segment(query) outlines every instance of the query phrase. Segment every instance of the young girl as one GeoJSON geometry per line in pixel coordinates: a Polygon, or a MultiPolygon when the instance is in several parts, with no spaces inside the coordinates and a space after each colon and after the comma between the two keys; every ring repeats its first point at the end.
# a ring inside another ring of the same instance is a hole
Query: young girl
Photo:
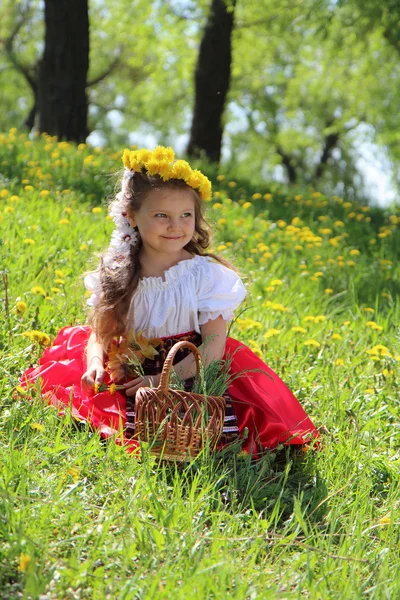
{"type": "MultiPolygon", "coordinates": [[[[44,352],[39,367],[30,369],[23,376],[27,384],[40,377],[43,391],[53,404],[72,406],[73,416],[96,427],[103,436],[118,435],[122,421],[124,434],[123,443],[133,450],[137,445],[134,428],[135,393],[142,386],[158,386],[164,360],[169,350],[178,340],[189,340],[198,347],[205,364],[228,356],[232,359],[231,374],[244,370],[257,370],[234,380],[225,392],[226,414],[221,442],[225,444],[242,437],[242,449],[254,455],[280,443],[302,444],[317,436],[316,429],[292,393],[273,371],[243,343],[227,336],[227,325],[246,295],[245,287],[231,264],[219,257],[205,251],[209,245],[209,235],[203,213],[203,201],[211,198],[211,183],[199,170],[192,170],[187,162],[175,159],[172,149],[159,146],[154,150],[124,151],[123,160],[125,168],[120,192],[109,208],[116,225],[109,247],[96,270],[85,277],[85,286],[93,293],[87,303],[92,307],[88,326],[65,327],[57,336],[52,346],[44,352]],[[121,343],[116,345],[115,339],[130,341],[123,348],[141,359],[144,375],[127,379],[121,343]]],[[[174,369],[187,390],[191,389],[196,370],[193,354],[184,348],[175,356],[174,369]]]]}

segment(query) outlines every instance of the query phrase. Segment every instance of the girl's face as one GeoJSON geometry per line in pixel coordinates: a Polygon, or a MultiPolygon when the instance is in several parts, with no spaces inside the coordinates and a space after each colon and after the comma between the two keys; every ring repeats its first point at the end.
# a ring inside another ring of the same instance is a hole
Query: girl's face
{"type": "Polygon", "coordinates": [[[165,254],[176,254],[192,239],[195,231],[195,202],[190,190],[180,188],[176,189],[163,188],[151,190],[146,196],[139,210],[128,219],[132,227],[137,226],[145,249],[150,249],[165,254]]]}

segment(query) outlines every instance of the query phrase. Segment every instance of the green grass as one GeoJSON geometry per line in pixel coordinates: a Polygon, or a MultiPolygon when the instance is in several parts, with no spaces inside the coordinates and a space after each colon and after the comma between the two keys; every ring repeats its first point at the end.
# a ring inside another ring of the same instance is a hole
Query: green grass
{"type": "Polygon", "coordinates": [[[399,367],[400,363],[399,312],[399,215],[302,190],[287,194],[271,188],[254,190],[248,182],[215,181],[216,198],[209,206],[209,220],[216,225],[215,252],[234,259],[248,285],[248,296],[229,334],[246,343],[286,380],[318,427],[326,427],[320,451],[295,454],[281,448],[253,464],[234,447],[223,456],[202,456],[183,468],[160,464],[145,454],[140,463],[112,441],[103,442],[89,429],[77,426],[68,414],[62,417],[43,403],[36,389],[29,400],[16,389],[23,369],[37,362],[43,348],[20,334],[38,329],[53,338],[61,326],[85,322],[85,302],[82,274],[94,264],[93,254],[106,247],[112,227],[104,212],[92,212],[114,188],[110,174],[119,166],[119,154],[62,144],[50,139],[29,140],[15,132],[0,136],[0,191],[1,271],[8,276],[8,313],[4,284],[1,291],[0,518],[0,598],[216,599],[335,598],[399,598],[400,494],[399,367]]]}

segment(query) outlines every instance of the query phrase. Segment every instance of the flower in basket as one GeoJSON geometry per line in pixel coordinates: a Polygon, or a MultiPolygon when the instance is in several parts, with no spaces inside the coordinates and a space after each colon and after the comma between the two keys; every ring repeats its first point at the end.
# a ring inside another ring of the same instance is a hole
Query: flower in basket
{"type": "Polygon", "coordinates": [[[114,338],[108,353],[107,369],[113,382],[117,382],[126,377],[135,377],[143,373],[142,366],[143,361],[147,358],[152,360],[159,352],[155,349],[161,342],[161,338],[152,338],[148,339],[144,337],[143,332],[135,332],[131,329],[126,335],[119,338],[114,338]]]}

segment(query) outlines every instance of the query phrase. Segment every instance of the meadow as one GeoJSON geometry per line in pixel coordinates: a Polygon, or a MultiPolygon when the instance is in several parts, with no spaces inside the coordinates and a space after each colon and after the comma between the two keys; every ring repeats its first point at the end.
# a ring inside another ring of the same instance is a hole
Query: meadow
{"type": "Polygon", "coordinates": [[[161,464],[145,453],[138,462],[111,440],[104,442],[91,429],[77,426],[69,414],[62,416],[42,401],[38,389],[26,394],[19,384],[20,375],[30,364],[34,364],[62,326],[86,322],[86,308],[82,274],[96,264],[96,253],[106,248],[112,228],[105,203],[116,185],[112,173],[120,168],[121,152],[81,145],[77,147],[45,136],[30,139],[13,129],[0,137],[1,364],[0,439],[0,598],[76,599],[179,599],[394,598],[400,597],[400,430],[399,369],[400,213],[394,209],[374,208],[314,190],[285,192],[277,187],[237,181],[223,173],[215,174],[213,200],[208,203],[208,219],[215,227],[212,249],[237,265],[249,290],[229,333],[245,342],[286,381],[322,433],[320,449],[295,453],[279,448],[253,463],[235,447],[221,456],[202,456],[182,468],[161,464]]]}

